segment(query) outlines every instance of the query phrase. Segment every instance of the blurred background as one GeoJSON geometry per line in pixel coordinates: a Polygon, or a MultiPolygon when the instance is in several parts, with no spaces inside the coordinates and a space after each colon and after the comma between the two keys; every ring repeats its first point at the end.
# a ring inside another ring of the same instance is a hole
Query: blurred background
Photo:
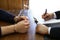
{"type": "Polygon", "coordinates": [[[0,9],[2,9],[12,13],[15,15],[18,15],[21,9],[22,9],[26,6],[23,5],[29,5],[29,0],[0,0],[0,9]]]}
{"type": "Polygon", "coordinates": [[[34,17],[37,18],[40,23],[43,21],[44,21],[41,16],[42,16],[43,13],[45,13],[45,9],[47,9],[47,12],[50,13],[60,10],[60,0],[29,0],[29,8],[30,8],[32,12],[34,17]]]}

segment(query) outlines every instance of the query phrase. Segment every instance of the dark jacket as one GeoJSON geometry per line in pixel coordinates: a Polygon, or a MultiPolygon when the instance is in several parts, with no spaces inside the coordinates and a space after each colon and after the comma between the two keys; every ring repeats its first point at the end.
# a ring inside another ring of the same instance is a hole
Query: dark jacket
{"type": "MultiPolygon", "coordinates": [[[[60,27],[52,27],[50,31],[50,36],[51,38],[60,39],[60,27]]],[[[57,17],[56,19],[60,19],[60,11],[56,11],[55,13],[57,17]]]]}

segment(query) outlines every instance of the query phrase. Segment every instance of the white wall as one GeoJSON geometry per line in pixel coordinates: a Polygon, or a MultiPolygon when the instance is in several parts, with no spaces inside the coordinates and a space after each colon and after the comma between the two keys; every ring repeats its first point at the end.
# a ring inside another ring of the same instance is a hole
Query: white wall
{"type": "Polygon", "coordinates": [[[34,16],[35,17],[39,20],[41,20],[41,16],[45,11],[46,8],[48,13],[53,12],[60,10],[60,0],[29,0],[29,6],[34,16]]]}

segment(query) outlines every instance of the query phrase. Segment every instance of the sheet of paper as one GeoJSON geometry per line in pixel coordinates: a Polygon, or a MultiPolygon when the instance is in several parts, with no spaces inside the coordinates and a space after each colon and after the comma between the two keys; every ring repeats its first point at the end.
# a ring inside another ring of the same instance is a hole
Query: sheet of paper
{"type": "Polygon", "coordinates": [[[40,10],[37,11],[35,10],[33,11],[31,12],[33,12],[33,16],[38,20],[38,23],[43,24],[45,24],[56,23],[60,22],[60,18],[59,20],[57,19],[53,19],[46,21],[42,18],[42,14],[43,15],[45,11],[43,10],[38,11],[40,10]]]}
{"type": "Polygon", "coordinates": [[[52,20],[44,21],[38,22],[39,25],[39,23],[44,24],[49,24],[56,23],[60,23],[60,19],[50,19],[52,20]]]}

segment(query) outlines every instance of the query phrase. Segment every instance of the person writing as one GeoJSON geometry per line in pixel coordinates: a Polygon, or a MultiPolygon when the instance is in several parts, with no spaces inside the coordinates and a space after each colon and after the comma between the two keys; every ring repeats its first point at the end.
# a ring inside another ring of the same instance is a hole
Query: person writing
{"type": "Polygon", "coordinates": [[[15,16],[10,13],[7,12],[3,10],[0,10],[0,21],[2,21],[7,22],[12,24],[13,25],[1,26],[0,27],[0,37],[4,35],[16,32],[21,33],[26,33],[28,31],[29,27],[29,22],[27,17],[25,16],[15,16]]]}
{"type": "MultiPolygon", "coordinates": [[[[45,25],[41,24],[37,24],[36,32],[42,34],[46,35],[44,34],[50,35],[51,38],[60,39],[60,27],[56,26],[58,27],[49,27],[45,25]]],[[[56,18],[54,19],[60,19],[60,11],[57,11],[53,13],[47,13],[44,15],[43,13],[42,18],[46,21],[52,19],[56,18]]]]}

